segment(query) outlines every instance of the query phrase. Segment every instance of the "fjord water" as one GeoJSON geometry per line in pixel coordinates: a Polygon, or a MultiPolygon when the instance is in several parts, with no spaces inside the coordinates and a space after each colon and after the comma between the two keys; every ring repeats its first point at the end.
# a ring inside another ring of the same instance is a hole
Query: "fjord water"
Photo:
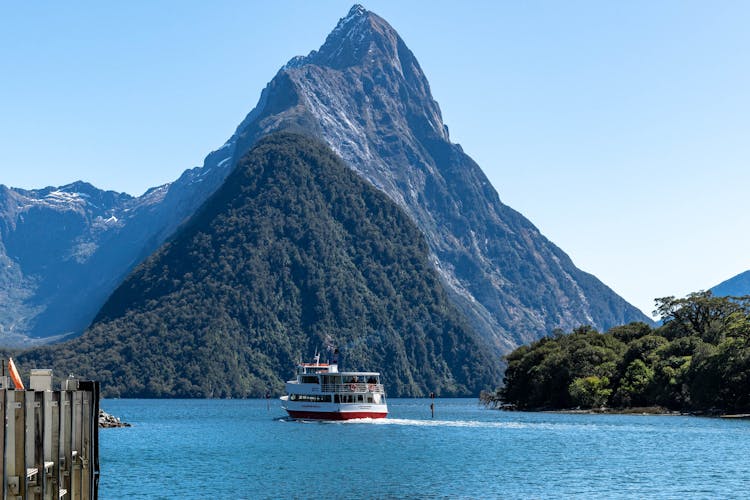
{"type": "Polygon", "coordinates": [[[286,421],[278,400],[250,400],[102,400],[101,407],[134,425],[130,428],[100,430],[101,499],[130,498],[376,498],[723,498],[744,497],[750,489],[750,421],[671,416],[595,415],[507,412],[483,409],[474,399],[436,399],[435,418],[430,418],[429,399],[390,399],[390,415],[386,420],[331,423],[286,421]]]}

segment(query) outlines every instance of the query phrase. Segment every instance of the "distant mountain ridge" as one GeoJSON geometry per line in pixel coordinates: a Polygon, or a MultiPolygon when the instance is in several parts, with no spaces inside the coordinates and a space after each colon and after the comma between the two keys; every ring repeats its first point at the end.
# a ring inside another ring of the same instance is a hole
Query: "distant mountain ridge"
{"type": "Polygon", "coordinates": [[[331,344],[341,348],[346,368],[363,370],[379,368],[390,396],[422,396],[431,391],[443,396],[474,395],[500,382],[499,360],[492,358],[481,340],[450,303],[429,260],[426,242],[409,217],[386,197],[346,167],[325,145],[299,135],[280,133],[265,137],[239,164],[226,182],[173,238],[133,271],[106,302],[92,327],[84,335],[63,344],[34,350],[18,358],[28,366],[54,366],[58,373],[76,372],[104,380],[105,395],[112,397],[261,397],[269,388],[280,393],[298,357],[331,344]]]}
{"type": "Polygon", "coordinates": [[[750,295],[750,270],[748,270],[724,281],[710,289],[713,294],[717,296],[741,296],[750,295]]]}
{"type": "Polygon", "coordinates": [[[230,163],[233,146],[230,140],[226,145],[208,156],[203,167],[185,171],[175,182],[152,188],[139,197],[117,192],[100,190],[85,182],[77,182],[63,186],[29,190],[0,186],[0,302],[4,307],[0,308],[0,346],[33,345],[81,333],[90,323],[106,299],[132,268],[154,251],[188,218],[223,181],[234,165],[230,163]]]}
{"type": "MultiPolygon", "coordinates": [[[[66,305],[70,306],[77,295],[85,295],[85,290],[77,290],[75,269],[83,269],[104,240],[123,226],[119,216],[133,204],[133,198],[125,194],[101,191],[86,183],[78,182],[66,186],[33,190],[10,189],[0,185],[0,259],[3,263],[0,273],[0,285],[3,307],[0,313],[0,342],[4,344],[20,343],[26,335],[39,326],[50,307],[54,311],[56,297],[65,296],[69,298],[66,305]]],[[[58,318],[64,326],[55,334],[63,334],[67,332],[64,318],[58,318]]]]}

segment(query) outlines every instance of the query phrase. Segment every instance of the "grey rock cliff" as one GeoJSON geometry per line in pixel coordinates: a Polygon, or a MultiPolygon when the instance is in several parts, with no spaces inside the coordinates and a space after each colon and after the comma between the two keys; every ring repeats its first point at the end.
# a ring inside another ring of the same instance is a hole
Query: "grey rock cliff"
{"type": "Polygon", "coordinates": [[[455,302],[487,340],[501,352],[549,333],[555,328],[569,329],[587,323],[602,329],[632,321],[649,321],[645,316],[594,277],[576,268],[568,256],[540,233],[536,227],[515,210],[503,204],[481,169],[458,145],[451,142],[437,102],[432,98],[429,84],[411,50],[385,20],[357,5],[341,20],[320,49],[304,57],[294,57],[266,87],[259,102],[235,134],[237,144],[236,155],[244,153],[260,136],[279,129],[300,130],[321,137],[355,170],[406,210],[425,234],[432,252],[432,260],[455,302]]]}

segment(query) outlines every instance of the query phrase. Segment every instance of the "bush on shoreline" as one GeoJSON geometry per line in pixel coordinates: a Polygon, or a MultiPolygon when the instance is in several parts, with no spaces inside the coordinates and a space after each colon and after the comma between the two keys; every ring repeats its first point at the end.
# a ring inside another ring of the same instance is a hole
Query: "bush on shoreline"
{"type": "Polygon", "coordinates": [[[709,292],[698,292],[681,299],[669,297],[657,299],[656,313],[662,318],[662,326],[653,328],[643,323],[636,323],[615,327],[602,334],[589,327],[579,327],[569,334],[557,331],[551,336],[520,347],[506,356],[508,367],[505,374],[503,387],[483,397],[485,404],[497,407],[509,406],[521,410],[580,408],[585,409],[605,407],[621,410],[636,407],[662,407],[670,411],[712,413],[750,413],[750,296],[736,297],[715,297],[709,292]]]}

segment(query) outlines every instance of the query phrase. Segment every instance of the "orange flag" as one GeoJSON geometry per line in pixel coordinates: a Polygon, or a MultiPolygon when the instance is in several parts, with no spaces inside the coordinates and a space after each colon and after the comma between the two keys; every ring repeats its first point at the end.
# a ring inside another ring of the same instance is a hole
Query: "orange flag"
{"type": "Polygon", "coordinates": [[[9,357],[8,361],[8,365],[10,376],[12,380],[16,390],[24,390],[25,388],[22,381],[18,371],[13,360],[9,357]]]}

